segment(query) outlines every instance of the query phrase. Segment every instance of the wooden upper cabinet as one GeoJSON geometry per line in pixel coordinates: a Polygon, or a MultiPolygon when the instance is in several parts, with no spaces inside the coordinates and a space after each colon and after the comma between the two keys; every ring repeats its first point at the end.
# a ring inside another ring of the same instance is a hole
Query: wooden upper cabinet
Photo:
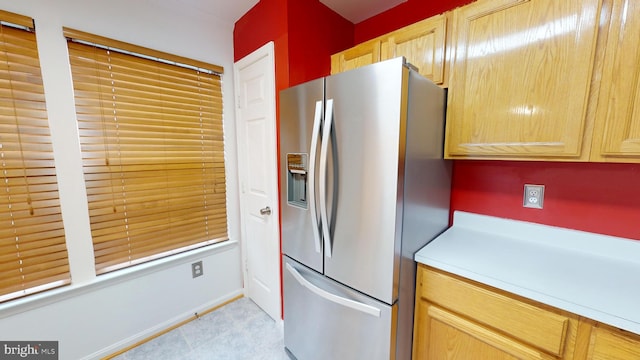
{"type": "Polygon", "coordinates": [[[430,79],[437,84],[442,84],[445,79],[445,41],[447,20],[445,15],[438,15],[411,25],[386,35],[386,40],[382,44],[381,60],[389,59],[400,56],[404,56],[408,62],[418,68],[420,74],[430,79]]]}
{"type": "Polygon", "coordinates": [[[640,2],[636,0],[614,0],[612,8],[611,19],[601,80],[600,95],[596,115],[596,123],[592,153],[592,160],[600,161],[640,162],[640,2]]]}
{"type": "Polygon", "coordinates": [[[363,66],[375,63],[380,61],[380,53],[381,43],[379,37],[366,42],[362,43],[351,48],[335,54],[331,56],[331,74],[334,74],[357,68],[363,66]]]}
{"type": "Polygon", "coordinates": [[[418,69],[420,74],[430,79],[435,83],[446,87],[446,72],[445,47],[447,32],[447,16],[443,14],[426,19],[358,45],[331,56],[331,75],[380,61],[402,56],[410,63],[418,69]]]}
{"type": "Polygon", "coordinates": [[[447,117],[445,154],[447,158],[542,159],[573,160],[588,160],[590,140],[592,124],[587,121],[587,108],[601,5],[601,0],[480,0],[454,10],[452,58],[447,117]]]}

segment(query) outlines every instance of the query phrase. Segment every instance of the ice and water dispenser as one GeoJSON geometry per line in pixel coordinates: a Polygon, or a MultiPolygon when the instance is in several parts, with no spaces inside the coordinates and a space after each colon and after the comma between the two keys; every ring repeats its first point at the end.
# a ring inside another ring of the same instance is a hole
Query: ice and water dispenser
{"type": "Polygon", "coordinates": [[[288,204],[302,208],[307,209],[307,187],[308,165],[308,158],[307,154],[297,153],[289,153],[287,156],[287,198],[288,204]]]}

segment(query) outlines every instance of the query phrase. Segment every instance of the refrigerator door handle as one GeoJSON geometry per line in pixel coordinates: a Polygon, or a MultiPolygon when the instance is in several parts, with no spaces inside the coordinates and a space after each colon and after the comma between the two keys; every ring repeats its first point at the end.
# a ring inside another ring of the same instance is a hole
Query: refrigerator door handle
{"type": "Polygon", "coordinates": [[[325,122],[323,130],[320,156],[319,185],[320,206],[321,224],[324,242],[325,256],[331,258],[332,254],[332,240],[330,234],[330,226],[328,217],[327,202],[327,178],[328,156],[328,148],[331,137],[331,131],[334,119],[333,108],[333,99],[326,99],[325,122]]]}
{"type": "Polygon", "coordinates": [[[316,201],[316,162],[318,142],[320,135],[320,131],[322,111],[322,101],[317,101],[315,107],[314,119],[311,140],[309,168],[308,186],[310,214],[314,230],[313,233],[315,249],[317,253],[321,253],[321,244],[320,225],[318,222],[318,217],[316,201]]]}
{"type": "Polygon", "coordinates": [[[287,270],[300,284],[317,295],[329,301],[370,315],[376,317],[381,317],[381,310],[373,306],[339,296],[318,287],[313,284],[304,278],[304,276],[297,271],[293,266],[287,263],[285,266],[287,270]]]}

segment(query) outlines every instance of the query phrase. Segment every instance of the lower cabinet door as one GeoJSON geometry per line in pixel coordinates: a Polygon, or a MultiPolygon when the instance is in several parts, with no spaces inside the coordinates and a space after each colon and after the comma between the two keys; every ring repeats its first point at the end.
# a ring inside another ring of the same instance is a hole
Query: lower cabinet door
{"type": "Polygon", "coordinates": [[[587,360],[635,360],[640,359],[640,335],[630,333],[620,330],[598,324],[592,328],[590,343],[588,351],[587,360]]]}
{"type": "Polygon", "coordinates": [[[351,359],[390,360],[394,342],[391,337],[395,334],[395,307],[385,304],[354,291],[303,266],[284,256],[284,343],[287,351],[298,359],[303,360],[351,359]]]}
{"type": "Polygon", "coordinates": [[[469,319],[448,311],[421,299],[416,306],[416,321],[415,326],[413,359],[482,360],[552,359],[557,358],[519,342],[503,334],[478,324],[469,319]]]}

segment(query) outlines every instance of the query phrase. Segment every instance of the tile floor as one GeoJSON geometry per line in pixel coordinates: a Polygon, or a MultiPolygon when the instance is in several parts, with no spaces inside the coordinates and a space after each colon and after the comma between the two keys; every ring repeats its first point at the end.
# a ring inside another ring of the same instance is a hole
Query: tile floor
{"type": "Polygon", "coordinates": [[[278,324],[248,298],[241,298],[159,337],[130,350],[112,359],[115,360],[173,360],[177,359],[204,360],[289,360],[284,350],[282,326],[278,324]]]}

